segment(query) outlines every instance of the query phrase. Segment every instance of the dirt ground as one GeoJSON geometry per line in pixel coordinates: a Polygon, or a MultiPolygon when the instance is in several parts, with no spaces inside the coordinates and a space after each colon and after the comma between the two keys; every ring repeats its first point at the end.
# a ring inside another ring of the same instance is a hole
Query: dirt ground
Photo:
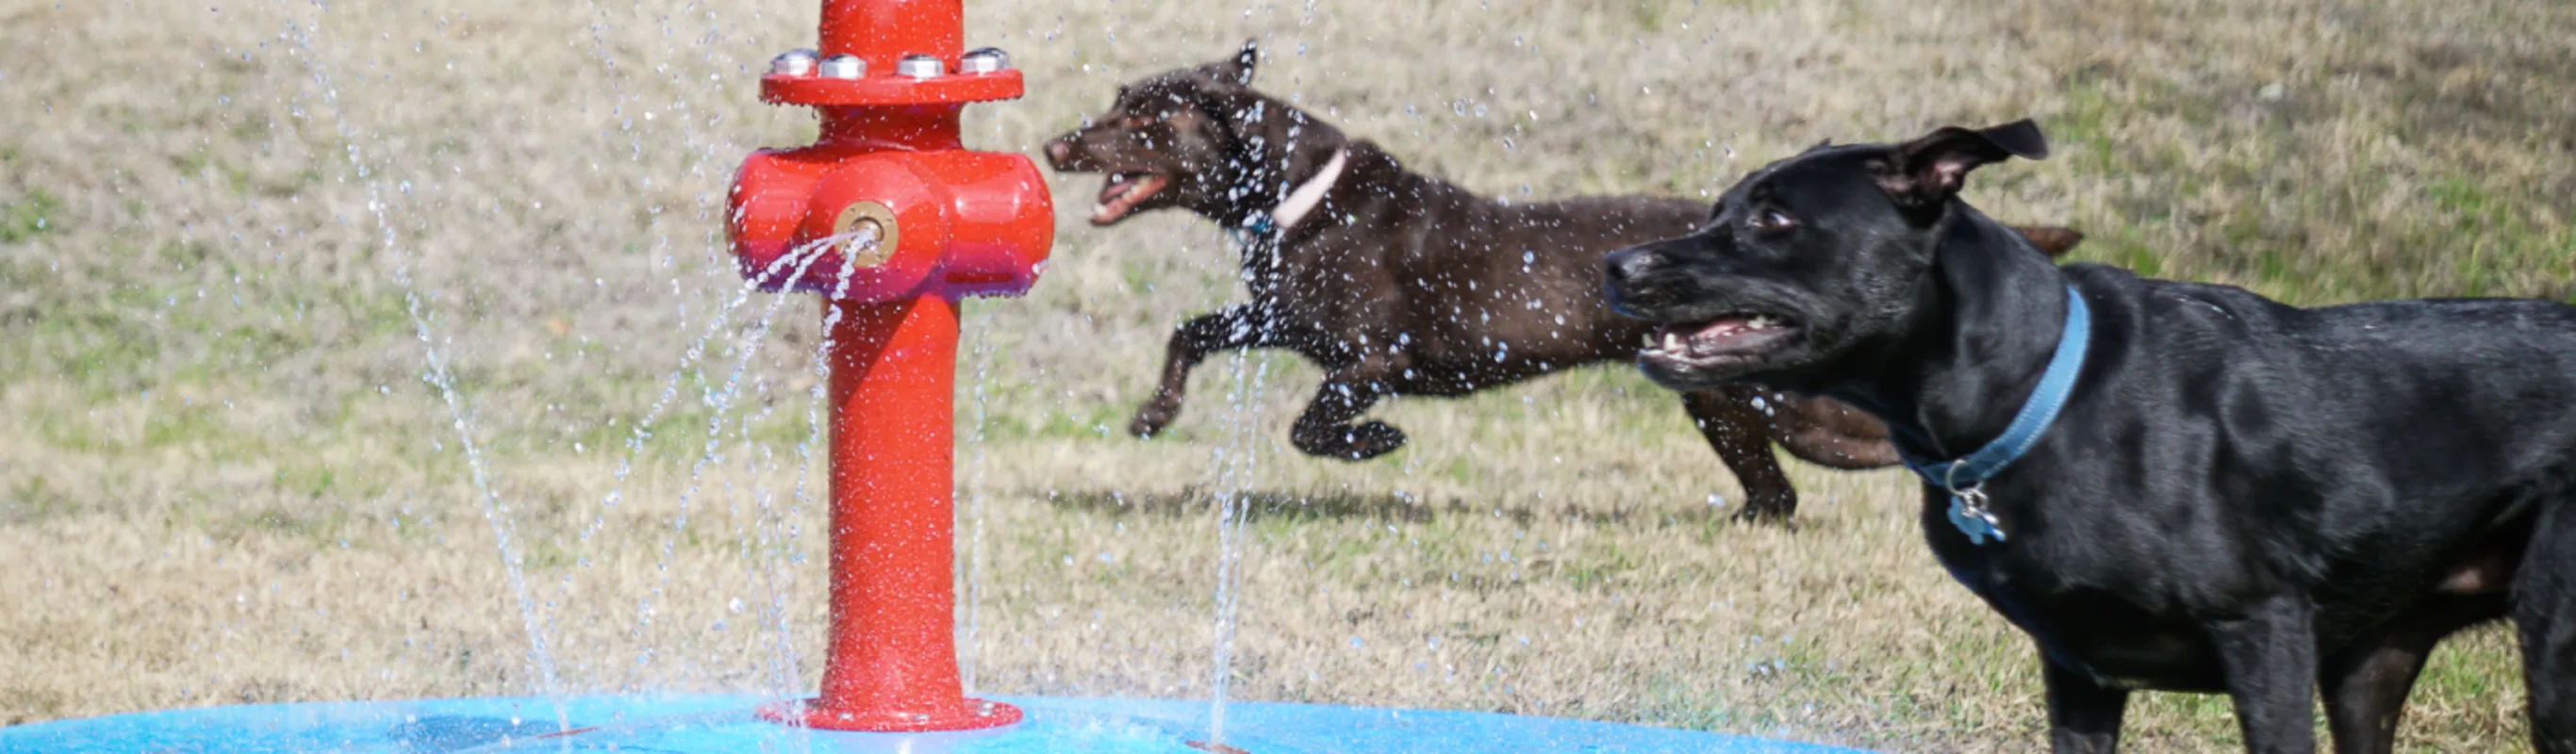
{"type": "MultiPolygon", "coordinates": [[[[253,702],[672,689],[796,692],[816,682],[823,615],[820,471],[810,465],[817,307],[808,298],[745,294],[722,245],[722,192],[745,153],[811,138],[810,114],[756,103],[754,77],[773,53],[811,43],[812,3],[0,2],[0,558],[0,724],[168,707],[253,702]]],[[[1665,393],[1624,368],[1593,368],[1456,401],[1403,400],[1379,409],[1413,444],[1368,464],[1304,459],[1283,440],[1317,374],[1286,355],[1212,360],[1171,437],[1143,442],[1117,432],[1144,395],[1170,325],[1240,295],[1226,239],[1204,221],[1156,215],[1103,231],[1082,224],[1097,178],[1058,180],[1055,262],[1031,296],[970,305],[958,406],[963,664],[983,693],[1206,697],[1213,679],[1220,492],[1246,490],[1251,503],[1230,697],[1472,709],[1643,722],[1911,751],[2023,751],[2045,746],[2029,644],[1945,577],[1922,546],[1907,479],[1798,466],[1803,522],[1787,529],[1729,523],[1736,488],[1665,393]]],[[[1032,82],[1029,98],[969,110],[969,144],[1024,152],[1107,103],[1115,83],[1265,42],[1259,85],[1383,145],[1415,167],[1491,194],[1705,193],[1812,142],[1898,139],[1938,125],[2038,117],[2060,156],[1981,172],[1970,198],[1998,218],[2076,226],[2092,236],[2075,257],[2316,303],[2398,295],[2576,295],[2576,240],[2567,221],[2576,9],[2552,2],[2161,0],[2077,5],[2020,0],[1168,3],[968,2],[968,43],[1007,47],[1032,82]]],[[[2509,636],[2487,628],[2447,644],[2418,690],[2403,735],[2410,751],[2522,750],[2522,681],[2509,636]]],[[[2226,750],[2238,744],[2223,698],[2147,694],[2127,726],[2140,750],[2226,750]]]]}

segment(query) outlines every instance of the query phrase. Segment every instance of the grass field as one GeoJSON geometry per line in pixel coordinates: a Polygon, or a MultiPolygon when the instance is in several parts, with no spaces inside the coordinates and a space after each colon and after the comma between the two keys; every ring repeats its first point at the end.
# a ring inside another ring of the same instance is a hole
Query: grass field
{"type": "MultiPolygon", "coordinates": [[[[816,305],[803,297],[739,296],[718,221],[730,171],[751,148],[809,140],[810,115],[755,103],[753,73],[775,52],[811,42],[814,3],[0,1],[0,556],[0,724],[216,703],[656,689],[796,690],[815,682],[822,614],[820,470],[798,474],[811,424],[816,305]]],[[[1587,370],[1459,401],[1403,400],[1378,411],[1414,438],[1400,454],[1362,465],[1300,458],[1283,439],[1316,374],[1287,356],[1211,361],[1172,437],[1145,443],[1113,432],[1144,396],[1168,326],[1236,295],[1230,248],[1207,223],[1158,215],[1102,231],[1081,224],[1096,178],[1057,182],[1061,234],[1048,275],[1027,299],[973,303],[960,390],[961,570],[972,578],[965,666],[982,692],[1202,697],[1209,693],[1218,533],[1209,491],[1239,487],[1253,494],[1232,697],[1459,708],[1637,721],[1913,751],[2019,751],[2045,746],[2029,645],[1939,572],[1920,542],[1906,479],[1794,467],[1806,504],[1794,529],[1736,526],[1708,498],[1738,494],[1666,394],[1624,369],[1587,370]]],[[[1033,82],[1027,100],[969,110],[970,144],[1022,152],[1106,104],[1116,82],[1266,41],[1261,83],[1430,171],[1489,193],[1546,197],[1619,190],[1700,194],[1813,142],[1897,139],[1937,125],[2038,117],[2062,156],[1981,172],[1970,198],[2001,219],[2071,224],[2092,236],[2075,257],[2316,303],[2405,295],[2576,296],[2573,224],[2576,6],[2556,2],[2167,0],[2079,4],[2013,0],[1175,3],[971,1],[968,42],[1006,46],[1033,82]]],[[[2511,641],[2491,628],[2450,642],[2416,693],[2404,745],[2425,751],[2522,750],[2522,685],[2511,641]]],[[[2140,750],[2227,750],[2237,734],[2223,698],[2149,694],[2128,723],[2140,750]]]]}

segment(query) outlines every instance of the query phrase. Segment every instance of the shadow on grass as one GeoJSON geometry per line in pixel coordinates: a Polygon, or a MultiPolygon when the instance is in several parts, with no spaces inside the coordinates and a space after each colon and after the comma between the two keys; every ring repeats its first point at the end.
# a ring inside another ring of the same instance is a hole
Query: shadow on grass
{"type": "MultiPolygon", "coordinates": [[[[1674,510],[1623,507],[1605,510],[1572,505],[1530,505],[1525,501],[1499,505],[1475,505],[1461,499],[1427,500],[1420,496],[1400,493],[1255,490],[1244,492],[1248,520],[1376,520],[1424,523],[1447,517],[1488,516],[1509,520],[1522,527],[1541,519],[1613,526],[1652,523],[1699,525],[1733,523],[1733,508],[1692,507],[1674,510]]],[[[1212,515],[1217,503],[1217,492],[1191,485],[1176,492],[1141,492],[1100,489],[1056,489],[1022,492],[1046,501],[1053,508],[1115,516],[1141,516],[1176,518],[1212,515]]]]}

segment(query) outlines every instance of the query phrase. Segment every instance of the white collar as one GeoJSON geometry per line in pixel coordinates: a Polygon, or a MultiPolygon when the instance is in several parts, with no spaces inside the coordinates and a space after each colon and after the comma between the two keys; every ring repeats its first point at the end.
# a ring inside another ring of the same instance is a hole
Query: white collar
{"type": "Polygon", "coordinates": [[[1346,148],[1339,149],[1317,174],[1295,188],[1284,201],[1268,213],[1273,227],[1270,232],[1283,235],[1317,206],[1336,182],[1345,165],[1346,148]]]}

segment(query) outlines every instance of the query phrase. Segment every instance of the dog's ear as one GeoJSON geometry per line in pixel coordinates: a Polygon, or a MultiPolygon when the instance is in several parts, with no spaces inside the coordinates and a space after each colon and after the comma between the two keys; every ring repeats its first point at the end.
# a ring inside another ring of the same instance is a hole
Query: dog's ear
{"type": "Polygon", "coordinates": [[[2053,258],[2060,257],[2078,245],[2084,237],[2082,233],[2070,228],[2055,226],[2016,226],[2013,228],[2046,255],[2053,258]]]}
{"type": "Polygon", "coordinates": [[[1880,179],[1883,187],[1901,202],[1918,207],[1936,207],[1958,193],[1967,174],[1977,167],[2016,156],[2034,160],[2046,158],[2048,149],[2044,135],[2030,119],[1979,130],[1950,126],[1893,148],[1892,161],[1880,179]]]}
{"type": "Polygon", "coordinates": [[[1257,39],[1248,39],[1236,54],[1229,59],[1205,65],[1201,70],[1218,81],[1249,87],[1254,77],[1259,52],[1257,39]]]}

